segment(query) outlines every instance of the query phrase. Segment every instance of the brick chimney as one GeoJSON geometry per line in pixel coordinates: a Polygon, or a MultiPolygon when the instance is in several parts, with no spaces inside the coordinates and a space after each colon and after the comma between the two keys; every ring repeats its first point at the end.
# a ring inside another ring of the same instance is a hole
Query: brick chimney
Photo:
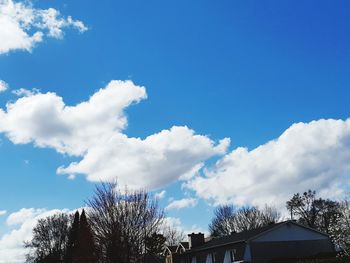
{"type": "Polygon", "coordinates": [[[204,234],[199,232],[200,233],[196,233],[188,234],[189,247],[190,249],[195,248],[204,244],[205,243],[204,234]]]}

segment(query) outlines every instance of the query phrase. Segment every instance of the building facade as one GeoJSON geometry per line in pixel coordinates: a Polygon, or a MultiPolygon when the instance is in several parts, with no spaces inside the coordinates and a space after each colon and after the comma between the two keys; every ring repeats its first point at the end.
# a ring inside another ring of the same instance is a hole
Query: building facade
{"type": "Polygon", "coordinates": [[[324,253],[334,253],[334,247],[328,235],[296,223],[293,221],[287,221],[275,224],[261,228],[232,234],[228,236],[213,239],[206,242],[202,233],[196,234],[193,233],[189,235],[189,241],[187,246],[182,244],[167,250],[165,254],[166,258],[166,263],[231,263],[236,262],[267,263],[274,258],[299,257],[313,256],[324,253]]]}

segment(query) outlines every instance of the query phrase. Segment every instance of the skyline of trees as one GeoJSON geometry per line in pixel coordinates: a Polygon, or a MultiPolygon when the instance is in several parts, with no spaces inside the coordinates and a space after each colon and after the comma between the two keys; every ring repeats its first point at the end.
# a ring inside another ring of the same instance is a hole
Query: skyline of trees
{"type": "MultiPolygon", "coordinates": [[[[84,263],[141,262],[145,254],[161,257],[165,246],[176,245],[187,237],[184,233],[175,228],[165,224],[165,217],[164,210],[158,206],[157,199],[144,190],[137,190],[121,192],[115,183],[97,185],[94,195],[86,201],[86,210],[82,210],[81,214],[77,211],[74,215],[61,213],[39,220],[33,231],[33,238],[24,244],[29,251],[26,257],[26,262],[39,263],[84,263]]],[[[286,207],[292,219],[301,224],[329,234],[334,244],[346,255],[350,255],[350,204],[349,200],[337,201],[317,197],[316,192],[309,190],[301,194],[296,192],[286,203],[286,207]]],[[[231,205],[221,205],[214,210],[214,215],[208,226],[211,237],[216,238],[229,235],[233,232],[239,232],[266,226],[285,220],[279,211],[274,207],[266,205],[262,208],[251,206],[239,207],[231,205]]]]}
{"type": "Polygon", "coordinates": [[[242,207],[238,208],[232,205],[224,205],[217,207],[214,211],[214,217],[209,225],[209,232],[212,237],[220,237],[232,234],[230,233],[240,232],[266,226],[273,223],[276,223],[280,220],[281,216],[277,209],[266,205],[262,210],[257,207],[251,206],[242,207]]]}

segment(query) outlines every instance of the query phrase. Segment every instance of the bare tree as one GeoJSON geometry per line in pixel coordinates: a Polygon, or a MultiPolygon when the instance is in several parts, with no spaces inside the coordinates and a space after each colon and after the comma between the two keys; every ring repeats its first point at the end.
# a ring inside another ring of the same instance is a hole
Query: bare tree
{"type": "Polygon", "coordinates": [[[308,191],[301,194],[298,193],[293,195],[293,196],[286,204],[287,209],[289,210],[291,215],[292,220],[295,215],[299,221],[304,224],[314,228],[316,227],[316,220],[318,212],[319,212],[316,206],[316,192],[314,191],[308,190],[308,191]]]}
{"type": "Polygon", "coordinates": [[[171,246],[178,245],[178,244],[186,239],[186,236],[184,232],[174,227],[170,226],[165,226],[162,231],[164,236],[166,240],[165,243],[167,246],[171,246]]]}
{"type": "Polygon", "coordinates": [[[239,232],[257,228],[262,226],[265,224],[263,224],[260,216],[261,214],[260,210],[259,210],[255,207],[243,207],[236,211],[235,219],[234,222],[235,222],[236,232],[239,232]]]}
{"type": "Polygon", "coordinates": [[[63,213],[59,213],[52,216],[46,217],[48,218],[39,219],[37,225],[33,229],[33,237],[31,241],[25,243],[25,247],[29,248],[29,252],[26,256],[26,262],[41,263],[47,262],[48,263],[59,263],[64,262],[67,247],[68,239],[71,223],[72,216],[63,213]]]}
{"type": "Polygon", "coordinates": [[[350,202],[348,199],[344,199],[344,200],[340,202],[339,213],[339,214],[336,219],[330,227],[330,236],[334,244],[339,248],[340,248],[341,253],[343,253],[348,256],[350,255],[350,202]]]}
{"type": "Polygon", "coordinates": [[[209,226],[209,230],[212,237],[218,237],[228,235],[234,232],[239,232],[253,229],[265,226],[274,223],[278,222],[280,218],[280,213],[274,207],[266,206],[261,210],[256,207],[242,207],[238,209],[231,205],[224,205],[218,207],[214,212],[214,217],[209,226]]]}
{"type": "Polygon", "coordinates": [[[263,209],[260,210],[260,217],[261,225],[268,225],[274,223],[276,223],[280,221],[282,217],[280,212],[278,211],[276,207],[267,205],[265,205],[263,209]]]}
{"type": "Polygon", "coordinates": [[[236,215],[236,211],[234,207],[231,205],[225,205],[217,207],[214,211],[214,217],[209,225],[209,231],[211,235],[211,236],[216,237],[228,235],[232,232],[237,232],[235,220],[236,215]]]}
{"type": "Polygon", "coordinates": [[[151,199],[149,194],[142,190],[130,191],[126,190],[122,193],[114,182],[97,186],[94,195],[87,203],[90,208],[87,213],[94,235],[100,261],[103,262],[129,262],[137,260],[145,251],[145,243],[146,239],[159,230],[164,217],[163,211],[159,208],[156,200],[151,199]]]}
{"type": "Polygon", "coordinates": [[[302,194],[294,194],[292,198],[286,203],[287,208],[290,212],[292,218],[294,216],[296,220],[300,223],[327,233],[329,233],[332,225],[340,214],[340,206],[341,206],[339,202],[327,199],[317,198],[315,191],[308,190],[302,194]]]}

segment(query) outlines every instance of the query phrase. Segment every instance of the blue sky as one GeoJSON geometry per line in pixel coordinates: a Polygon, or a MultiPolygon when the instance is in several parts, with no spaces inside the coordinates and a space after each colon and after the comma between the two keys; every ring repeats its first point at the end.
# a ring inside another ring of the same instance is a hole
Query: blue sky
{"type": "MultiPolygon", "coordinates": [[[[180,219],[184,229],[206,230],[215,204],[228,202],[238,205],[272,203],[281,208],[286,198],[296,191],[303,191],[310,187],[337,199],[347,193],[348,185],[350,146],[349,116],[350,22],[348,12],[350,5],[348,1],[217,1],[82,1],[38,1],[32,1],[31,10],[57,9],[64,20],[69,16],[82,22],[86,28],[71,24],[64,25],[61,36],[50,36],[47,32],[50,28],[39,29],[34,25],[27,32],[30,36],[40,29],[45,34],[42,40],[27,49],[14,44],[11,50],[0,49],[0,79],[7,83],[8,89],[0,94],[0,107],[4,114],[0,119],[0,177],[0,210],[7,211],[0,219],[0,236],[15,227],[8,224],[8,216],[23,208],[43,209],[74,209],[82,206],[91,195],[95,185],[87,179],[88,174],[79,174],[72,180],[66,175],[56,173],[57,168],[84,159],[84,154],[72,156],[67,152],[59,154],[54,146],[37,147],[32,143],[43,138],[32,132],[30,142],[15,142],[9,137],[11,132],[16,134],[28,128],[8,121],[10,114],[5,105],[10,102],[15,104],[20,98],[12,92],[20,89],[40,91],[25,97],[29,100],[37,95],[53,92],[63,99],[65,105],[73,106],[84,101],[108,86],[112,80],[131,80],[134,87],[145,87],[147,98],[124,108],[127,126],[118,131],[129,138],[145,138],[175,126],[186,127],[214,144],[188,166],[203,164],[203,168],[186,180],[182,180],[174,174],[169,175],[170,180],[163,179],[159,171],[150,170],[148,176],[154,175],[154,180],[164,180],[156,188],[150,187],[156,193],[166,191],[160,203],[164,208],[174,200],[191,199],[194,206],[167,210],[168,216],[180,219]],[[222,138],[230,138],[231,143],[219,151],[214,149],[222,138]],[[283,171],[284,167],[292,167],[291,171],[283,171]],[[227,185],[227,189],[220,191],[221,185],[227,185]],[[284,189],[287,183],[292,187],[284,189]]],[[[31,121],[41,127],[47,123],[45,113],[40,121],[33,115],[31,121]]],[[[178,158],[190,159],[187,148],[176,153],[178,158]]],[[[11,1],[0,0],[3,7],[11,1]]],[[[9,36],[3,33],[0,24],[0,37],[9,36]]],[[[151,180],[146,176],[143,181],[151,180]]]]}

